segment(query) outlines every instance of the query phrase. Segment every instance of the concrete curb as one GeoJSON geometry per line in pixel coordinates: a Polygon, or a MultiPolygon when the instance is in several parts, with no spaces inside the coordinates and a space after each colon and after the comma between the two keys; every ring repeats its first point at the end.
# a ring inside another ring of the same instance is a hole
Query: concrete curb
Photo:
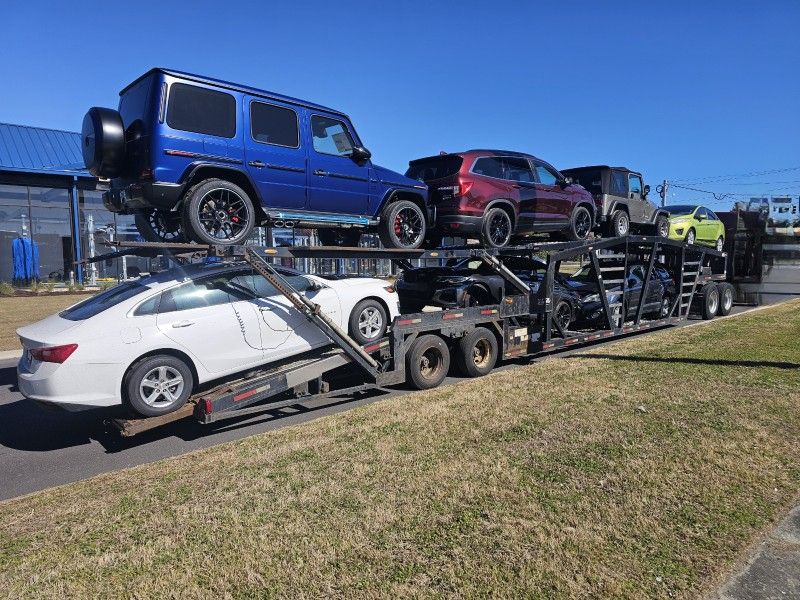
{"type": "Polygon", "coordinates": [[[20,349],[18,350],[4,351],[0,351],[0,360],[19,359],[22,355],[22,350],[20,349]]]}

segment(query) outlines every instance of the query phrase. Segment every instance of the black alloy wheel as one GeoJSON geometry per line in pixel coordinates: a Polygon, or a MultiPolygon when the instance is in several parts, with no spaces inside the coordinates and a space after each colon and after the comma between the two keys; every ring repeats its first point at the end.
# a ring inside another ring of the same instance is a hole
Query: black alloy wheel
{"type": "Polygon", "coordinates": [[[584,206],[578,206],[573,212],[570,223],[568,234],[569,239],[573,241],[583,241],[588,237],[592,227],[592,216],[588,209],[584,206]]]}
{"type": "Polygon", "coordinates": [[[137,213],[133,216],[138,231],[146,241],[153,242],[169,242],[178,243],[185,242],[186,239],[181,229],[181,219],[179,213],[155,209],[137,213]]]}
{"type": "Polygon", "coordinates": [[[420,206],[409,200],[400,200],[388,204],[383,212],[378,229],[380,239],[385,248],[406,249],[417,249],[424,243],[427,231],[426,217],[420,206]]]}
{"type": "Polygon", "coordinates": [[[513,230],[513,225],[510,215],[504,209],[497,207],[493,207],[488,210],[484,216],[481,228],[481,241],[487,248],[501,248],[507,246],[510,242],[513,230]]]}
{"type": "Polygon", "coordinates": [[[561,330],[566,332],[572,320],[572,310],[568,302],[564,300],[560,300],[557,304],[553,313],[553,318],[557,324],[561,327],[561,330]]]}

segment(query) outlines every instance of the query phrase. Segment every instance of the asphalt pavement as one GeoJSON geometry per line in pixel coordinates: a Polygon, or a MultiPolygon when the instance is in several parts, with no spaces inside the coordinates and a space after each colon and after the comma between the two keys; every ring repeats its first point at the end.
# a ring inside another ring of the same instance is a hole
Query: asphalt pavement
{"type": "MultiPolygon", "coordinates": [[[[16,387],[16,360],[0,360],[0,500],[14,497],[87,478],[99,474],[154,461],[311,420],[374,402],[398,397],[412,391],[403,388],[356,397],[332,398],[299,402],[289,407],[239,418],[228,419],[209,425],[201,425],[190,419],[170,424],[130,438],[122,438],[116,429],[103,423],[107,419],[120,415],[116,410],[97,410],[72,413],[45,407],[23,398],[16,387]]],[[[565,356],[584,350],[586,346],[554,355],[565,356]]],[[[748,311],[749,307],[735,306],[732,314],[748,311]]],[[[456,384],[462,379],[450,376],[444,384],[456,384]]],[[[699,320],[691,319],[678,327],[695,325],[699,320]]],[[[514,368],[519,362],[502,365],[503,369],[514,368]]]]}

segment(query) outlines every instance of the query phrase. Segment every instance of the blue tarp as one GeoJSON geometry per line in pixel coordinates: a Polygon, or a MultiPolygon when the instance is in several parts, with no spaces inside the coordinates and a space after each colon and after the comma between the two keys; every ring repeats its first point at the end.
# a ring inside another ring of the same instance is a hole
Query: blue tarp
{"type": "Polygon", "coordinates": [[[29,285],[31,282],[40,280],[39,266],[39,253],[38,244],[30,238],[24,237],[20,237],[12,240],[13,282],[16,285],[29,285]]]}

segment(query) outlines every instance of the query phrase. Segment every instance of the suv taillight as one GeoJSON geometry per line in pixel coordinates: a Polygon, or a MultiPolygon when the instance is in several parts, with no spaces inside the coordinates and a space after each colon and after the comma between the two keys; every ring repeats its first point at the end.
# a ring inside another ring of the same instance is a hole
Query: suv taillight
{"type": "Polygon", "coordinates": [[[30,350],[32,357],[36,360],[42,362],[62,363],[66,361],[73,352],[78,348],[78,344],[67,344],[58,346],[34,348],[30,350]]]}

